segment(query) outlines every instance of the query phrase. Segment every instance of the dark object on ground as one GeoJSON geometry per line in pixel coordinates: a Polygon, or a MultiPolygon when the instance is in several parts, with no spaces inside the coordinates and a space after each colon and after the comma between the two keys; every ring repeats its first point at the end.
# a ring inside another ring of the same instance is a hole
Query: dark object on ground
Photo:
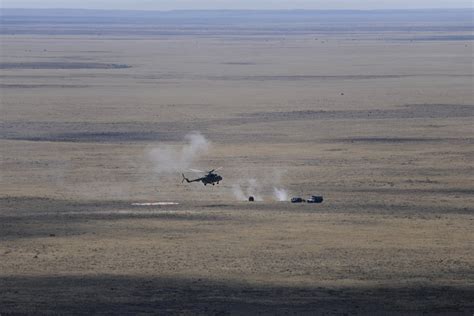
{"type": "Polygon", "coordinates": [[[248,199],[249,202],[253,202],[255,200],[253,196],[250,196],[248,199]]]}
{"type": "Polygon", "coordinates": [[[57,235],[53,234],[49,234],[50,237],[55,237],[57,235]]]}
{"type": "Polygon", "coordinates": [[[323,197],[321,196],[313,196],[307,200],[307,203],[322,203],[323,201],[323,197]]]}
{"type": "Polygon", "coordinates": [[[302,203],[305,201],[300,197],[295,197],[291,198],[291,203],[302,203]]]}

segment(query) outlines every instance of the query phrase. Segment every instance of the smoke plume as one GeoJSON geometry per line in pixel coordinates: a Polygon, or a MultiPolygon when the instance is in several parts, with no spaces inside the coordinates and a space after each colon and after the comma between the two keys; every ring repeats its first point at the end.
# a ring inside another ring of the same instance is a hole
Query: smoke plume
{"type": "Polygon", "coordinates": [[[256,179],[252,178],[249,179],[240,183],[234,184],[232,187],[232,192],[236,199],[242,201],[247,200],[250,196],[254,196],[255,201],[263,201],[263,198],[261,193],[262,187],[262,186],[256,179]]]}
{"type": "Polygon", "coordinates": [[[274,187],[274,196],[277,201],[288,201],[288,193],[285,189],[274,187]]]}
{"type": "Polygon", "coordinates": [[[166,145],[159,146],[154,148],[149,151],[147,156],[153,165],[153,171],[158,174],[172,174],[178,172],[182,172],[192,166],[192,164],[208,151],[210,147],[210,143],[203,135],[198,132],[193,132],[185,136],[186,144],[179,148],[174,146],[166,145]]]}
{"type": "Polygon", "coordinates": [[[235,198],[240,201],[244,201],[247,200],[248,196],[247,198],[246,195],[245,195],[240,184],[234,184],[232,187],[232,192],[235,198]]]}
{"type": "Polygon", "coordinates": [[[232,186],[232,192],[235,198],[240,201],[246,201],[250,196],[254,197],[255,201],[263,201],[265,196],[269,196],[271,195],[274,200],[279,201],[288,201],[289,197],[288,191],[282,187],[281,182],[282,172],[279,170],[275,170],[273,171],[262,175],[258,180],[255,178],[251,178],[239,181],[232,186]]]}

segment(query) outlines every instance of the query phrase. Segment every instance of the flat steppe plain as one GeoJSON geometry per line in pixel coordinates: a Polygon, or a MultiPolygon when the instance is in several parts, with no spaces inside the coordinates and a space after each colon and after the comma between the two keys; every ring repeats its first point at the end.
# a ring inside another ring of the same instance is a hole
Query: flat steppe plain
{"type": "Polygon", "coordinates": [[[134,33],[131,25],[107,25],[97,35],[83,25],[68,24],[58,35],[50,24],[41,24],[36,28],[6,23],[2,33],[1,86],[0,307],[0,314],[135,314],[139,313],[214,314],[371,314],[472,314],[474,310],[474,186],[474,115],[472,54],[474,46],[463,28],[415,26],[409,34],[405,28],[375,31],[301,32],[251,33],[247,28],[243,36],[203,29],[202,34],[156,34],[146,27],[134,33]],[[224,181],[215,187],[182,184],[180,173],[156,174],[148,153],[155,148],[181,149],[186,134],[199,130],[213,145],[191,165],[202,170],[220,166],[224,181]],[[286,189],[291,196],[324,195],[324,203],[315,205],[273,201],[273,186],[286,189]],[[239,183],[245,192],[251,178],[258,180],[257,190],[263,201],[252,203],[236,200],[232,188],[239,183]],[[177,205],[136,206],[140,202],[177,202],[177,205]]]}

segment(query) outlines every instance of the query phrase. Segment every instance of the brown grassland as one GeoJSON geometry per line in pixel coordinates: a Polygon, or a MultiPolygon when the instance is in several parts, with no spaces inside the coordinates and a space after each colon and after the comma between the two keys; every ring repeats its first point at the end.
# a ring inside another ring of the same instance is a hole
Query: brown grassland
{"type": "Polygon", "coordinates": [[[142,313],[183,314],[372,314],[472,314],[474,310],[474,123],[472,23],[456,30],[434,20],[425,29],[416,24],[410,33],[403,28],[371,31],[358,29],[333,32],[262,31],[257,25],[233,32],[213,26],[199,25],[199,34],[179,29],[164,34],[152,32],[162,26],[146,28],[127,24],[98,25],[99,34],[89,33],[95,24],[62,24],[53,19],[52,23],[28,26],[6,22],[1,35],[0,87],[1,91],[0,314],[138,314],[142,313]],[[216,186],[181,183],[181,174],[157,175],[147,158],[148,149],[165,144],[180,149],[185,134],[199,130],[213,145],[194,165],[206,169],[222,166],[223,182],[216,186]],[[252,203],[235,200],[231,185],[248,178],[268,179],[277,171],[280,175],[279,185],[295,196],[324,195],[325,202],[313,205],[273,201],[270,181],[260,189],[265,201],[252,203]],[[135,202],[176,201],[178,205],[156,206],[131,206],[135,202]]]}

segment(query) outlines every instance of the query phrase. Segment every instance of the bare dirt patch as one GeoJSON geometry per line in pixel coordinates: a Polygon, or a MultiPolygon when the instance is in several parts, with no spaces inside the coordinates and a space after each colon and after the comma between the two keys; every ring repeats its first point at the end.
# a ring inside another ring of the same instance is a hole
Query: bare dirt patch
{"type": "Polygon", "coordinates": [[[89,63],[79,62],[23,62],[19,63],[11,62],[0,62],[0,69],[117,69],[130,68],[131,66],[124,64],[102,63],[95,63],[87,62],[89,63]]]}
{"type": "Polygon", "coordinates": [[[89,86],[87,85],[74,85],[54,84],[0,84],[0,88],[21,89],[30,89],[51,88],[85,88],[89,86]]]}

